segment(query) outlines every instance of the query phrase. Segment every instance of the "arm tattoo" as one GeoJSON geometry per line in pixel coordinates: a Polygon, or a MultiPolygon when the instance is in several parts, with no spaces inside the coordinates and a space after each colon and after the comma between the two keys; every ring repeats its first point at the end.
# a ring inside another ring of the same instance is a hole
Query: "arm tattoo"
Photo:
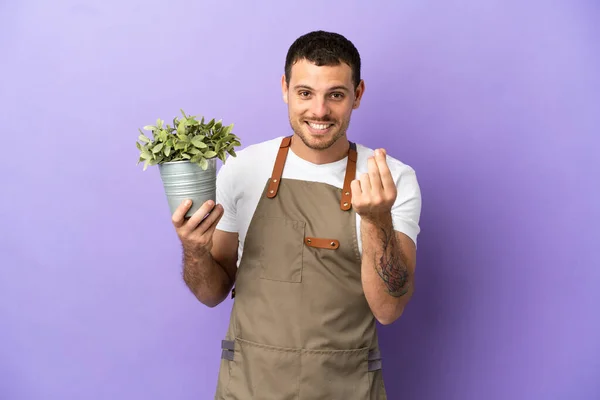
{"type": "Polygon", "coordinates": [[[383,280],[390,295],[396,297],[400,297],[408,292],[408,282],[409,274],[407,268],[396,253],[395,248],[398,244],[392,228],[390,234],[382,228],[383,236],[383,253],[379,259],[379,263],[375,263],[375,267],[378,274],[383,280]]]}

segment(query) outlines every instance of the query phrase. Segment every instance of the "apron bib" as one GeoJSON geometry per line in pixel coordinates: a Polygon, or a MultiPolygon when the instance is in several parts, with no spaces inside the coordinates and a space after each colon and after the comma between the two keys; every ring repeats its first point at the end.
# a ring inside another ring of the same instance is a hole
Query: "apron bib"
{"type": "Polygon", "coordinates": [[[279,400],[386,400],[375,319],[364,296],[361,279],[361,262],[356,233],[356,215],[351,206],[350,182],[355,178],[357,154],[355,145],[351,143],[343,189],[322,183],[281,178],[292,137],[286,137],[282,141],[273,170],[273,175],[267,182],[248,229],[233,293],[234,301],[226,338],[222,342],[222,356],[215,399],[226,400],[274,399],[279,400]]]}

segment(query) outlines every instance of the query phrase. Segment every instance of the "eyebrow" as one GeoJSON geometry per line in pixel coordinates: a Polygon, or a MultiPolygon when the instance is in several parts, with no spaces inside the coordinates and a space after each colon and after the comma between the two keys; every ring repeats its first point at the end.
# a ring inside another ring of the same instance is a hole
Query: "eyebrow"
{"type": "MultiPolygon", "coordinates": [[[[346,87],[342,85],[338,85],[327,89],[329,90],[327,91],[341,90],[347,92],[351,91],[346,87]]],[[[314,91],[314,89],[307,85],[298,85],[294,86],[295,91],[296,90],[301,89],[305,89],[309,90],[314,91]]]]}

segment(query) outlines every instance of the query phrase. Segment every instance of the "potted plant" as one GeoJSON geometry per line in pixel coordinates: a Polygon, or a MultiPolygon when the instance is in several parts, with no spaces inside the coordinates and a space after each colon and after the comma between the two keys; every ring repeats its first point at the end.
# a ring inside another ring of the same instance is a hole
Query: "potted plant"
{"type": "Polygon", "coordinates": [[[183,117],[173,119],[173,125],[165,124],[163,120],[157,118],[156,125],[146,125],[143,129],[151,132],[151,137],[145,135],[141,129],[136,145],[141,154],[137,163],[144,163],[144,172],[149,166],[158,165],[161,178],[171,213],[171,215],[184,199],[191,199],[193,203],[185,217],[190,217],[206,200],[216,200],[216,161],[218,157],[225,164],[227,155],[236,156],[234,148],[241,145],[239,138],[232,133],[233,125],[224,126],[221,120],[217,121],[213,119],[208,122],[202,117],[200,121],[196,116],[187,115],[181,110],[183,117]]]}

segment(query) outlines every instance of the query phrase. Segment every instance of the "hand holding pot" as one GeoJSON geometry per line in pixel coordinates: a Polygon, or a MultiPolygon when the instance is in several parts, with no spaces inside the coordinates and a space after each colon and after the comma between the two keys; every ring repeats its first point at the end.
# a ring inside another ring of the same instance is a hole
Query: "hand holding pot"
{"type": "Polygon", "coordinates": [[[224,211],[222,205],[217,205],[211,200],[205,202],[190,218],[184,217],[193,203],[189,200],[182,202],[172,215],[172,222],[181,241],[184,247],[200,253],[198,255],[207,253],[211,251],[213,243],[212,238],[217,225],[222,216],[224,211]]]}

